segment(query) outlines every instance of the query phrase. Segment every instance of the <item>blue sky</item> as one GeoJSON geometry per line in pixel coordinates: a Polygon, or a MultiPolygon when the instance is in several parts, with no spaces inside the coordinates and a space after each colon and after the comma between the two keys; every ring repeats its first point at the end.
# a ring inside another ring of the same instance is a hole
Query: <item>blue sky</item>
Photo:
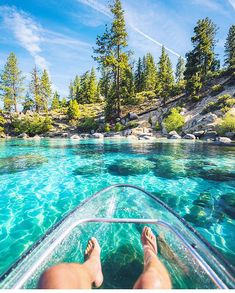
{"type": "MultiPolygon", "coordinates": [[[[30,73],[35,64],[41,69],[45,68],[49,71],[53,84],[53,88],[59,91],[62,97],[68,94],[68,86],[71,79],[77,74],[81,74],[96,65],[91,57],[97,34],[102,34],[105,23],[110,23],[111,19],[107,6],[108,0],[13,0],[9,1],[0,0],[0,69],[2,69],[8,55],[11,51],[17,55],[21,69],[25,75],[27,85],[30,73]]],[[[134,59],[150,51],[157,59],[161,53],[161,44],[167,47],[174,67],[180,54],[185,57],[185,53],[191,49],[190,39],[193,33],[193,29],[198,19],[208,16],[219,26],[218,39],[216,50],[222,60],[224,53],[224,43],[230,26],[235,23],[235,0],[122,0],[123,6],[126,12],[127,29],[129,34],[129,46],[134,52],[134,59]]]]}

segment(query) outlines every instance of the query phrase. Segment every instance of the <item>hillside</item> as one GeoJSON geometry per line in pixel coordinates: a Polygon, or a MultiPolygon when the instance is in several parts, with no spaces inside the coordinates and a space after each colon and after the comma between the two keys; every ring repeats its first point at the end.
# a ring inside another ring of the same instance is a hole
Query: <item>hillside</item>
{"type": "MultiPolygon", "coordinates": [[[[135,106],[124,106],[122,110],[122,116],[113,124],[105,124],[104,111],[104,102],[85,105],[79,105],[80,116],[78,121],[74,120],[69,120],[67,113],[67,108],[61,110],[42,113],[38,116],[42,119],[49,117],[51,124],[50,128],[43,131],[30,130],[30,132],[20,126],[17,133],[14,120],[16,116],[18,125],[27,118],[34,119],[35,113],[28,111],[25,114],[21,113],[17,115],[8,113],[2,114],[5,120],[5,134],[0,135],[3,137],[18,136],[22,138],[32,137],[36,134],[36,138],[45,137],[61,137],[65,138],[70,137],[77,139],[81,137],[90,137],[99,138],[105,136],[111,137],[130,136],[136,137],[140,139],[152,139],[156,137],[180,138],[188,134],[187,138],[193,139],[198,138],[216,140],[218,136],[217,131],[219,125],[228,113],[235,115],[235,84],[234,75],[225,75],[214,79],[200,91],[198,101],[186,95],[181,95],[173,97],[164,105],[160,99],[152,99],[135,106]],[[174,129],[178,133],[173,132],[170,136],[165,126],[164,120],[168,116],[172,109],[178,109],[179,113],[184,119],[184,123],[180,130],[174,129]]],[[[227,143],[231,139],[235,139],[235,132],[228,131],[221,136],[226,136],[229,138],[221,140],[227,143]]],[[[233,125],[235,122],[235,116],[233,116],[233,125]]]]}

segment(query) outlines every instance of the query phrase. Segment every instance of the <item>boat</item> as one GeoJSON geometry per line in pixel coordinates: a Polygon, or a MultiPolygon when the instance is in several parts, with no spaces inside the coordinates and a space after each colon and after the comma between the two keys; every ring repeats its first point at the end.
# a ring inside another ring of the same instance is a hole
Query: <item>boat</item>
{"type": "Polygon", "coordinates": [[[0,289],[21,289],[36,288],[41,274],[44,270],[53,265],[63,262],[82,262],[84,252],[88,239],[93,236],[97,238],[101,246],[102,251],[101,258],[104,276],[104,283],[102,288],[117,289],[127,289],[132,287],[143,267],[143,255],[140,237],[144,225],[149,225],[157,236],[159,256],[168,269],[172,280],[173,288],[186,289],[213,289],[218,288],[222,289],[235,288],[234,267],[191,226],[173,210],[157,197],[139,187],[125,184],[120,184],[107,187],[84,201],[55,225],[37,242],[18,259],[0,278],[0,289]]]}

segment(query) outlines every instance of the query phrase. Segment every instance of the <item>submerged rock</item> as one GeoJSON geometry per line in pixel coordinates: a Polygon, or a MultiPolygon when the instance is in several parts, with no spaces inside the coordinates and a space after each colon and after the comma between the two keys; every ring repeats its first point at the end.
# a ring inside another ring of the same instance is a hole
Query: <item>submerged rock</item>
{"type": "Polygon", "coordinates": [[[209,192],[204,192],[206,193],[201,193],[198,198],[199,199],[197,199],[192,203],[195,205],[202,207],[212,208],[214,205],[214,200],[212,196],[209,192]]]}
{"type": "Polygon", "coordinates": [[[118,161],[117,161],[113,164],[109,165],[108,169],[111,174],[116,175],[123,176],[145,174],[149,172],[154,168],[155,164],[149,161],[147,161],[143,159],[129,159],[125,160],[123,159],[118,161]]]}
{"type": "Polygon", "coordinates": [[[0,175],[7,174],[15,173],[25,171],[36,168],[38,166],[48,162],[49,161],[45,158],[41,156],[35,155],[26,155],[24,156],[8,157],[4,158],[0,158],[0,175]]]}
{"type": "Polygon", "coordinates": [[[190,210],[189,214],[186,214],[184,217],[185,220],[190,222],[194,224],[199,227],[208,228],[213,225],[215,220],[214,220],[211,209],[204,208],[199,206],[193,206],[190,210]]]}
{"type": "Polygon", "coordinates": [[[88,177],[90,176],[94,176],[101,173],[104,169],[101,164],[95,163],[97,164],[89,164],[81,166],[75,169],[73,172],[74,175],[79,175],[88,177]]]}
{"type": "Polygon", "coordinates": [[[223,194],[220,199],[219,204],[224,212],[230,217],[230,218],[235,219],[235,193],[229,193],[227,194],[223,194]]]}

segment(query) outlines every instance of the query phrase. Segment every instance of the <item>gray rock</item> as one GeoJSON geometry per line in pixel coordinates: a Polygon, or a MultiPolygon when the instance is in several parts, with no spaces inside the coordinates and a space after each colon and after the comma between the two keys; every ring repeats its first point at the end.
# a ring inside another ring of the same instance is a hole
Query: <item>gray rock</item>
{"type": "Polygon", "coordinates": [[[138,135],[140,137],[152,137],[153,135],[153,134],[149,132],[145,132],[138,135]]]}
{"type": "Polygon", "coordinates": [[[0,138],[7,138],[6,134],[4,133],[0,133],[0,138]]]}
{"type": "Polygon", "coordinates": [[[79,135],[73,135],[69,138],[72,139],[76,140],[81,138],[80,137],[79,135]]]}
{"type": "Polygon", "coordinates": [[[235,139],[235,132],[227,132],[226,131],[225,136],[233,140],[235,139]]]}
{"type": "Polygon", "coordinates": [[[19,138],[27,139],[29,136],[25,133],[21,133],[23,134],[18,135],[18,139],[19,138]]]}
{"type": "Polygon", "coordinates": [[[130,129],[126,129],[128,130],[125,130],[122,132],[123,136],[127,136],[132,135],[132,130],[130,129]]]}
{"type": "Polygon", "coordinates": [[[32,138],[35,140],[40,140],[42,138],[38,135],[36,135],[32,138]]]}
{"type": "Polygon", "coordinates": [[[192,134],[186,134],[183,138],[183,139],[196,140],[196,136],[192,134]]]}
{"type": "Polygon", "coordinates": [[[99,123],[105,123],[105,117],[103,116],[102,115],[99,119],[99,123]]]}
{"type": "Polygon", "coordinates": [[[126,119],[122,118],[120,122],[121,122],[121,124],[125,126],[127,123],[126,124],[126,119]]]}
{"type": "Polygon", "coordinates": [[[105,136],[101,133],[95,133],[91,135],[92,138],[97,139],[103,139],[104,137],[105,136]]]}
{"type": "Polygon", "coordinates": [[[172,136],[176,136],[179,134],[175,131],[172,131],[168,133],[167,137],[169,140],[172,136]]]}
{"type": "Polygon", "coordinates": [[[197,131],[193,132],[193,134],[196,138],[200,138],[204,135],[205,131],[203,130],[199,131],[197,131]]]}
{"type": "Polygon", "coordinates": [[[64,138],[66,138],[70,135],[67,133],[62,133],[61,137],[64,138]]]}
{"type": "Polygon", "coordinates": [[[80,133],[80,137],[84,139],[89,138],[91,136],[89,134],[85,133],[81,134],[80,133]]]}
{"type": "Polygon", "coordinates": [[[230,138],[226,137],[219,137],[215,140],[221,143],[231,143],[232,141],[230,138]]]}
{"type": "Polygon", "coordinates": [[[207,131],[202,137],[203,140],[215,140],[218,136],[217,132],[215,131],[207,131]]]}
{"type": "Polygon", "coordinates": [[[173,135],[168,139],[181,139],[181,136],[177,134],[175,134],[173,135]]]}
{"type": "Polygon", "coordinates": [[[132,112],[128,114],[128,117],[129,121],[138,120],[139,118],[137,114],[136,113],[132,113],[132,112]]]}

